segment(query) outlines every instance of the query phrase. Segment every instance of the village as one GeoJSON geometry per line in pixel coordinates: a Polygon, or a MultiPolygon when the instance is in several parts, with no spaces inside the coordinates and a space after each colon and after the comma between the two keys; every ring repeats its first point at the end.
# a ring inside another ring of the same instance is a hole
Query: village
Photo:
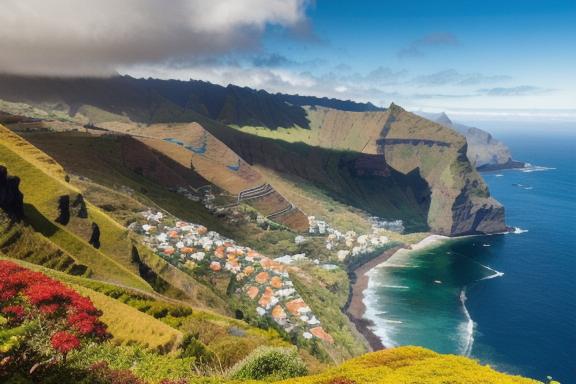
{"type": "MultiPolygon", "coordinates": [[[[174,226],[169,226],[164,213],[141,212],[147,223],[135,229],[143,236],[145,244],[158,255],[184,271],[199,268],[209,269],[216,272],[225,271],[234,274],[241,287],[238,291],[253,300],[256,311],[259,316],[269,316],[288,333],[294,332],[305,339],[317,338],[333,343],[333,337],[326,332],[310,308],[294,288],[289,272],[299,272],[298,261],[309,260],[327,270],[340,268],[334,264],[323,264],[317,259],[311,260],[304,254],[286,255],[273,259],[263,255],[257,251],[240,245],[201,225],[177,220],[174,226]]],[[[309,220],[309,235],[325,237],[326,248],[334,253],[334,260],[341,262],[368,252],[372,252],[390,242],[378,225],[373,225],[373,233],[359,235],[351,231],[342,233],[332,228],[322,221],[310,215],[309,220]]],[[[305,236],[296,235],[294,241],[299,243],[307,240],[305,236]]]]}

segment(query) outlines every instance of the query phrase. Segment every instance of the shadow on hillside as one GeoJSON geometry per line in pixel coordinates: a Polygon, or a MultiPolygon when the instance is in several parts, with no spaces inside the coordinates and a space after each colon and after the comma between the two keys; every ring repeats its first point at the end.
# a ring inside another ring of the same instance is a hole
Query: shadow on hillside
{"type": "Polygon", "coordinates": [[[31,204],[24,203],[24,212],[28,223],[32,226],[34,230],[40,233],[46,237],[50,237],[56,233],[60,229],[55,224],[48,219],[41,213],[31,204]]]}

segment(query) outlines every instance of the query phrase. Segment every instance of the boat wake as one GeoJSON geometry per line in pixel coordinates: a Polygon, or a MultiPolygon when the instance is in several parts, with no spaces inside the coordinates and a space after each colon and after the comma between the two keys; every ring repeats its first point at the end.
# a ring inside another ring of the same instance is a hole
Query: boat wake
{"type": "MultiPolygon", "coordinates": [[[[466,293],[467,287],[466,285],[460,293],[460,299],[462,306],[462,310],[467,320],[461,324],[459,328],[462,339],[462,346],[460,350],[460,354],[466,357],[470,357],[474,342],[474,334],[475,324],[470,315],[465,303],[467,299],[466,293]]],[[[452,251],[451,253],[464,257],[493,273],[487,276],[477,280],[472,284],[474,284],[480,281],[499,277],[504,275],[504,273],[482,264],[465,255],[452,251]]]]}
{"type": "Polygon", "coordinates": [[[449,252],[451,253],[460,256],[464,257],[478,265],[493,272],[493,275],[488,276],[478,280],[478,281],[491,278],[501,276],[505,273],[494,270],[494,269],[480,263],[465,255],[452,251],[449,252]]]}
{"type": "Polygon", "coordinates": [[[462,347],[460,351],[460,355],[468,358],[471,354],[474,341],[474,332],[475,324],[470,315],[465,304],[467,299],[466,294],[466,287],[460,292],[460,300],[462,304],[463,311],[467,319],[460,327],[460,331],[462,334],[462,341],[463,339],[462,347]]]}

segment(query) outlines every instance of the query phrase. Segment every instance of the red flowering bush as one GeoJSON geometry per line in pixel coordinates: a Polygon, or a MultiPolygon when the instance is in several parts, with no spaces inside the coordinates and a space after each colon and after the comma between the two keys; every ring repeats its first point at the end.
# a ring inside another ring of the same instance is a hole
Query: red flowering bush
{"type": "Polygon", "coordinates": [[[98,319],[102,313],[93,304],[89,298],[83,297],[73,290],[41,273],[31,271],[12,262],[0,260],[0,331],[0,359],[4,364],[0,368],[0,378],[12,361],[20,366],[26,366],[42,364],[47,361],[54,361],[53,352],[61,354],[65,363],[67,352],[80,348],[83,342],[93,341],[100,342],[110,337],[106,330],[107,326],[98,319]],[[14,337],[18,337],[18,343],[14,342],[14,337]],[[8,339],[12,340],[12,344],[8,344],[8,339]]]}
{"type": "Polygon", "coordinates": [[[76,336],[66,332],[61,331],[54,334],[51,339],[51,343],[55,350],[62,353],[66,353],[74,349],[79,348],[80,344],[80,340],[76,336]]]}
{"type": "Polygon", "coordinates": [[[24,307],[19,305],[14,305],[16,306],[11,306],[3,308],[2,312],[10,316],[11,315],[18,319],[22,318],[24,313],[24,307]]]}

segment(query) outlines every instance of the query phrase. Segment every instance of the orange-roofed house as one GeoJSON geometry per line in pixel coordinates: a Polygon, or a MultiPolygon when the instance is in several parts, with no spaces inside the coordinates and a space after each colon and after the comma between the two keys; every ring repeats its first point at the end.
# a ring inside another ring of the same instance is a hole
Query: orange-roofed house
{"type": "Polygon", "coordinates": [[[207,228],[202,226],[199,226],[197,230],[199,234],[203,234],[207,233],[207,228]]]}
{"type": "Polygon", "coordinates": [[[254,267],[250,265],[249,265],[244,269],[244,273],[247,275],[248,275],[254,272],[254,267]]]}
{"type": "Polygon", "coordinates": [[[175,230],[172,230],[168,231],[168,234],[170,238],[174,238],[178,237],[178,232],[175,230]]]}
{"type": "Polygon", "coordinates": [[[221,259],[224,258],[224,248],[221,246],[218,246],[214,252],[214,256],[221,259]]]}
{"type": "Polygon", "coordinates": [[[308,307],[306,303],[304,302],[302,298],[299,298],[286,302],[285,305],[291,313],[295,316],[300,316],[300,314],[298,311],[298,309],[306,307],[308,307]]]}
{"type": "Polygon", "coordinates": [[[186,253],[185,254],[194,252],[196,250],[193,248],[188,247],[184,247],[180,249],[181,254],[182,253],[186,253]]]}
{"type": "Polygon", "coordinates": [[[210,265],[210,268],[213,270],[217,271],[221,270],[221,266],[220,263],[216,262],[212,262],[210,265]]]}
{"type": "Polygon", "coordinates": [[[262,272],[260,272],[255,278],[256,282],[260,283],[261,284],[265,283],[268,279],[269,275],[268,272],[264,271],[262,272]]]}
{"type": "Polygon", "coordinates": [[[247,252],[246,256],[254,258],[259,258],[261,255],[257,252],[251,249],[247,252]]]}
{"type": "Polygon", "coordinates": [[[316,327],[311,329],[310,328],[310,333],[317,337],[318,338],[325,340],[331,343],[334,343],[332,336],[325,332],[322,327],[316,327]]]}
{"type": "Polygon", "coordinates": [[[269,287],[265,287],[264,294],[270,296],[274,296],[275,294],[275,292],[269,287]]]}
{"type": "Polygon", "coordinates": [[[270,268],[270,259],[263,257],[265,258],[261,258],[260,263],[263,268],[270,268]]]}
{"type": "Polygon", "coordinates": [[[275,288],[280,289],[284,286],[283,285],[281,278],[279,276],[275,276],[270,279],[270,285],[275,288]]]}
{"type": "Polygon", "coordinates": [[[259,289],[257,287],[253,286],[251,286],[248,290],[248,294],[251,299],[255,299],[255,298],[258,294],[259,293],[259,289]]]}
{"type": "Polygon", "coordinates": [[[268,307],[271,301],[272,297],[268,295],[264,294],[263,294],[259,300],[258,303],[261,307],[266,308],[268,307]]]}
{"type": "Polygon", "coordinates": [[[277,322],[282,323],[286,321],[287,317],[287,315],[283,308],[279,305],[277,305],[273,308],[272,312],[272,316],[277,322]]]}

